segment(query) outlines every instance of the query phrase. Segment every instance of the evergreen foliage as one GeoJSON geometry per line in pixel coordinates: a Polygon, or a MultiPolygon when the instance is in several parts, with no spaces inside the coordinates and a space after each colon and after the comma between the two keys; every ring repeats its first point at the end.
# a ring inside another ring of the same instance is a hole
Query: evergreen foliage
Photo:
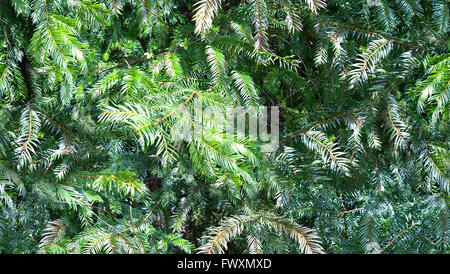
{"type": "Polygon", "coordinates": [[[274,0],[182,0],[2,0],[0,17],[0,253],[388,253],[449,253],[450,153],[450,74],[449,3],[445,0],[274,0]],[[261,152],[262,143],[237,135],[231,140],[223,139],[221,118],[204,114],[201,122],[194,119],[199,103],[225,111],[228,106],[255,107],[278,106],[280,110],[280,146],[272,153],[261,152]],[[204,126],[200,139],[190,138],[181,134],[195,128],[202,122],[204,126]],[[174,115],[183,108],[191,115],[174,115]]]}

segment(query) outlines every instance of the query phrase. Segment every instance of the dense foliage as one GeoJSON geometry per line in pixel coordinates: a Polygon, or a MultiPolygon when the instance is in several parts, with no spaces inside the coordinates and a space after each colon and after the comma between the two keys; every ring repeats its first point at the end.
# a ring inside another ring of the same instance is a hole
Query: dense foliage
{"type": "Polygon", "coordinates": [[[397,253],[449,253],[450,187],[450,73],[449,4],[447,0],[183,0],[1,0],[0,16],[0,253],[397,253]],[[261,143],[237,136],[232,141],[221,138],[222,122],[204,114],[201,121],[174,115],[180,107],[186,107],[193,115],[199,103],[224,109],[228,106],[278,106],[280,110],[280,145],[275,152],[261,152],[261,143]],[[180,124],[190,128],[201,122],[206,125],[202,138],[179,141],[180,124]]]}

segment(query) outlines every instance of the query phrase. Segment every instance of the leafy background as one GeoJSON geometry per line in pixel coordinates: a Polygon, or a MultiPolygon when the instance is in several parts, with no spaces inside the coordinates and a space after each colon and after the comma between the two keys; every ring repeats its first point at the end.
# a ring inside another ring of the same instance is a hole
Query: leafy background
{"type": "Polygon", "coordinates": [[[396,253],[449,253],[449,102],[450,98],[449,5],[446,0],[241,0],[182,0],[2,0],[0,16],[0,253],[396,253]],[[276,152],[261,153],[261,143],[237,136],[224,141],[220,132],[224,125],[214,117],[203,115],[204,130],[200,138],[177,143],[180,130],[172,126],[180,123],[190,130],[201,122],[173,115],[182,106],[194,114],[200,101],[204,106],[280,107],[280,145],[276,152]]]}

